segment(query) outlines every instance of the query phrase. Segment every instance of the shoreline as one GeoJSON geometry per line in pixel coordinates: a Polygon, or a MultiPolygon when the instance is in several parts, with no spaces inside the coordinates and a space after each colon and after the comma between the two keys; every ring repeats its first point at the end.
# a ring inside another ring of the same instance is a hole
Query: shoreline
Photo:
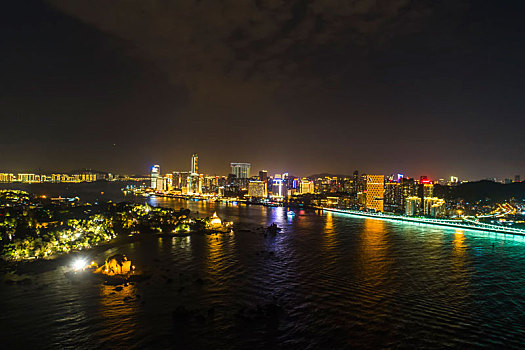
{"type": "Polygon", "coordinates": [[[108,241],[84,250],[77,250],[45,258],[41,258],[21,260],[16,261],[0,260],[0,277],[9,273],[13,273],[17,275],[36,275],[53,270],[62,265],[62,262],[84,253],[97,255],[101,253],[105,250],[107,250],[122,244],[127,244],[146,239],[171,238],[183,238],[195,235],[226,235],[231,234],[231,231],[227,232],[214,230],[210,231],[199,231],[184,233],[159,233],[151,232],[129,235],[120,235],[108,241]]]}
{"type": "Polygon", "coordinates": [[[477,231],[525,236],[525,230],[512,228],[499,227],[487,224],[479,224],[479,226],[465,224],[464,220],[457,223],[452,222],[451,220],[439,219],[417,218],[394,215],[389,215],[363,212],[359,211],[320,207],[316,207],[316,209],[325,211],[370,218],[380,220],[392,220],[415,224],[424,224],[444,227],[455,228],[477,231]]]}

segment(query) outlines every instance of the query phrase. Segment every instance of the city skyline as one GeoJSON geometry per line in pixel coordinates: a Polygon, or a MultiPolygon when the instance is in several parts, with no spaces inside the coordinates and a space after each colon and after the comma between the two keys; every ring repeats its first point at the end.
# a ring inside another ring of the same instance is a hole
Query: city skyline
{"type": "Polygon", "coordinates": [[[524,2],[469,0],[5,0],[0,13],[1,48],[0,75],[0,310],[2,349],[104,348],[113,349],[357,349],[524,348],[525,222],[525,98],[525,47],[524,2]]]}
{"type": "MultiPolygon", "coordinates": [[[[449,180],[452,178],[458,178],[462,181],[472,181],[489,180],[503,182],[510,180],[514,182],[522,176],[520,173],[508,174],[502,177],[488,176],[477,178],[467,177],[463,177],[455,173],[442,176],[434,176],[428,173],[410,173],[402,169],[390,170],[379,172],[367,171],[364,169],[355,168],[351,170],[341,172],[327,171],[314,171],[304,174],[299,174],[289,171],[293,166],[278,169],[276,168],[270,168],[254,167],[252,163],[229,163],[224,168],[227,170],[223,172],[216,172],[200,171],[197,173],[213,176],[226,176],[234,173],[232,168],[233,164],[246,164],[251,167],[254,175],[260,171],[267,171],[269,177],[273,177],[276,174],[281,174],[286,173],[299,178],[305,177],[310,177],[320,174],[326,174],[334,176],[342,176],[351,177],[356,170],[361,174],[371,174],[380,173],[386,176],[395,175],[402,175],[406,177],[417,178],[421,176],[429,177],[432,181],[445,180],[449,180]]],[[[78,170],[62,170],[24,169],[20,171],[0,168],[0,174],[18,174],[22,175],[33,174],[41,175],[66,174],[105,173],[116,175],[137,176],[149,176],[151,168],[161,165],[160,163],[152,163],[141,171],[127,173],[123,173],[116,171],[109,171],[105,169],[82,168],[78,170]]],[[[193,158],[198,159],[197,152],[192,155],[192,162],[187,170],[184,166],[166,167],[161,168],[166,171],[160,173],[165,174],[180,171],[188,171],[188,173],[193,173],[193,158]]]]}

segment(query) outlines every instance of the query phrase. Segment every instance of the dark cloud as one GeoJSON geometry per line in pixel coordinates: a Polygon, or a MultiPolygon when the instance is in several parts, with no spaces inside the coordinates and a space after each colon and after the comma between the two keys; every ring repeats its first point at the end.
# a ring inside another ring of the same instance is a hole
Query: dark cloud
{"type": "MultiPolygon", "coordinates": [[[[420,27],[432,9],[423,3],[404,0],[375,1],[367,0],[341,1],[289,1],[285,0],[251,1],[137,1],[67,1],[53,0],[53,4],[63,11],[132,44],[135,49],[133,53],[153,62],[168,74],[173,83],[185,86],[198,99],[213,100],[215,95],[216,102],[225,103],[266,99],[270,93],[308,85],[310,81],[328,73],[319,66],[326,66],[326,52],[345,51],[343,56],[348,56],[348,50],[354,50],[356,56],[365,55],[367,51],[380,48],[397,35],[402,35],[420,27]]],[[[348,64],[339,65],[329,72],[332,78],[339,72],[348,70],[352,60],[351,56],[348,64]]]]}
{"type": "Polygon", "coordinates": [[[6,53],[3,57],[4,89],[1,114],[19,115],[32,137],[21,142],[22,123],[8,122],[0,132],[12,149],[30,149],[35,144],[44,145],[39,158],[30,152],[5,154],[6,164],[38,162],[46,153],[57,166],[74,167],[87,160],[90,166],[138,172],[152,162],[160,162],[165,169],[187,168],[189,153],[200,153],[203,171],[227,173],[229,161],[251,161],[255,167],[302,174],[321,171],[350,172],[356,168],[374,172],[398,171],[435,176],[510,176],[525,168],[517,150],[525,148],[520,132],[525,111],[521,89],[525,76],[522,63],[525,58],[520,12],[511,3],[463,0],[430,1],[396,0],[310,0],[150,1],[146,0],[106,1],[52,0],[17,2],[2,25],[9,31],[6,53]],[[62,145],[71,143],[85,155],[80,159],[77,152],[58,153],[62,145]],[[502,166],[501,155],[514,161],[502,166]],[[112,160],[99,156],[102,152],[111,152],[112,160]],[[104,148],[114,143],[122,145],[119,149],[104,148]]]}

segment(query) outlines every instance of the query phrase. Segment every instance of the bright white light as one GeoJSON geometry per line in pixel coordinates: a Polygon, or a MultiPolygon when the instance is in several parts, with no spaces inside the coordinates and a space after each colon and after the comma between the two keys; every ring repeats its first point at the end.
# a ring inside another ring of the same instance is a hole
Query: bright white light
{"type": "Polygon", "coordinates": [[[81,270],[86,267],[87,263],[88,262],[84,259],[81,258],[77,259],[73,262],[73,268],[76,270],[81,270]]]}

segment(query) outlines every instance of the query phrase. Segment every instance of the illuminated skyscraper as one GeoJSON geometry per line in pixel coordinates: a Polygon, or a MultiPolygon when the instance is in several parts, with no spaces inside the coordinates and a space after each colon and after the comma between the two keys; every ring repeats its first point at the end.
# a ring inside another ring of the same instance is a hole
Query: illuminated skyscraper
{"type": "Polygon", "coordinates": [[[303,179],[300,183],[300,191],[298,191],[302,194],[310,193],[314,193],[314,182],[307,179],[303,179]]]}
{"type": "Polygon", "coordinates": [[[417,185],[414,179],[412,178],[404,177],[400,179],[400,208],[403,212],[406,208],[406,202],[407,198],[418,195],[417,194],[417,185]]]}
{"type": "Polygon", "coordinates": [[[442,216],[442,212],[444,211],[445,205],[445,201],[442,199],[435,197],[425,197],[423,203],[423,214],[427,216],[433,216],[435,217],[442,216]]]}
{"type": "Polygon", "coordinates": [[[258,181],[250,181],[248,185],[248,196],[252,198],[265,198],[267,195],[267,191],[266,182],[257,180],[258,181]]]}
{"type": "Polygon", "coordinates": [[[275,179],[273,180],[272,193],[272,197],[278,198],[282,198],[286,196],[287,194],[287,190],[284,181],[281,179],[275,179]]]}
{"type": "Polygon", "coordinates": [[[231,163],[232,174],[234,174],[235,175],[237,179],[246,179],[250,177],[250,172],[251,164],[249,163],[231,163]]]}
{"type": "Polygon", "coordinates": [[[429,198],[433,197],[433,191],[434,185],[431,183],[427,183],[423,184],[423,198],[429,198]]]}
{"type": "Polygon", "coordinates": [[[199,195],[202,194],[202,187],[204,180],[204,176],[203,174],[199,174],[193,173],[188,176],[187,185],[187,193],[190,194],[195,194],[199,195]]]}
{"type": "Polygon", "coordinates": [[[426,199],[429,198],[433,198],[433,188],[434,186],[431,180],[427,179],[429,178],[425,176],[421,177],[419,187],[420,185],[419,193],[419,197],[422,199],[421,204],[423,205],[423,209],[422,211],[425,215],[429,215],[430,209],[429,209],[432,204],[427,205],[426,199]],[[428,206],[428,211],[427,209],[428,206]]]}
{"type": "Polygon", "coordinates": [[[151,169],[151,188],[156,189],[157,187],[157,179],[160,175],[160,166],[158,165],[154,165],[151,169]]]}
{"type": "Polygon", "coordinates": [[[268,172],[266,170],[263,170],[259,171],[259,179],[264,182],[267,182],[268,178],[268,172]]]}
{"type": "Polygon", "coordinates": [[[421,198],[416,196],[414,196],[406,198],[405,213],[405,215],[410,216],[415,216],[420,214],[421,202],[421,198]]]}
{"type": "Polygon", "coordinates": [[[401,187],[399,182],[385,182],[384,203],[384,210],[387,211],[394,212],[399,210],[401,206],[402,201],[401,200],[401,187]]]}
{"type": "Polygon", "coordinates": [[[191,162],[191,174],[198,174],[198,157],[197,153],[196,153],[192,155],[191,162]]]}
{"type": "Polygon", "coordinates": [[[385,178],[384,175],[367,175],[366,190],[366,208],[374,210],[377,212],[384,212],[383,204],[384,206],[384,182],[385,178]]]}

